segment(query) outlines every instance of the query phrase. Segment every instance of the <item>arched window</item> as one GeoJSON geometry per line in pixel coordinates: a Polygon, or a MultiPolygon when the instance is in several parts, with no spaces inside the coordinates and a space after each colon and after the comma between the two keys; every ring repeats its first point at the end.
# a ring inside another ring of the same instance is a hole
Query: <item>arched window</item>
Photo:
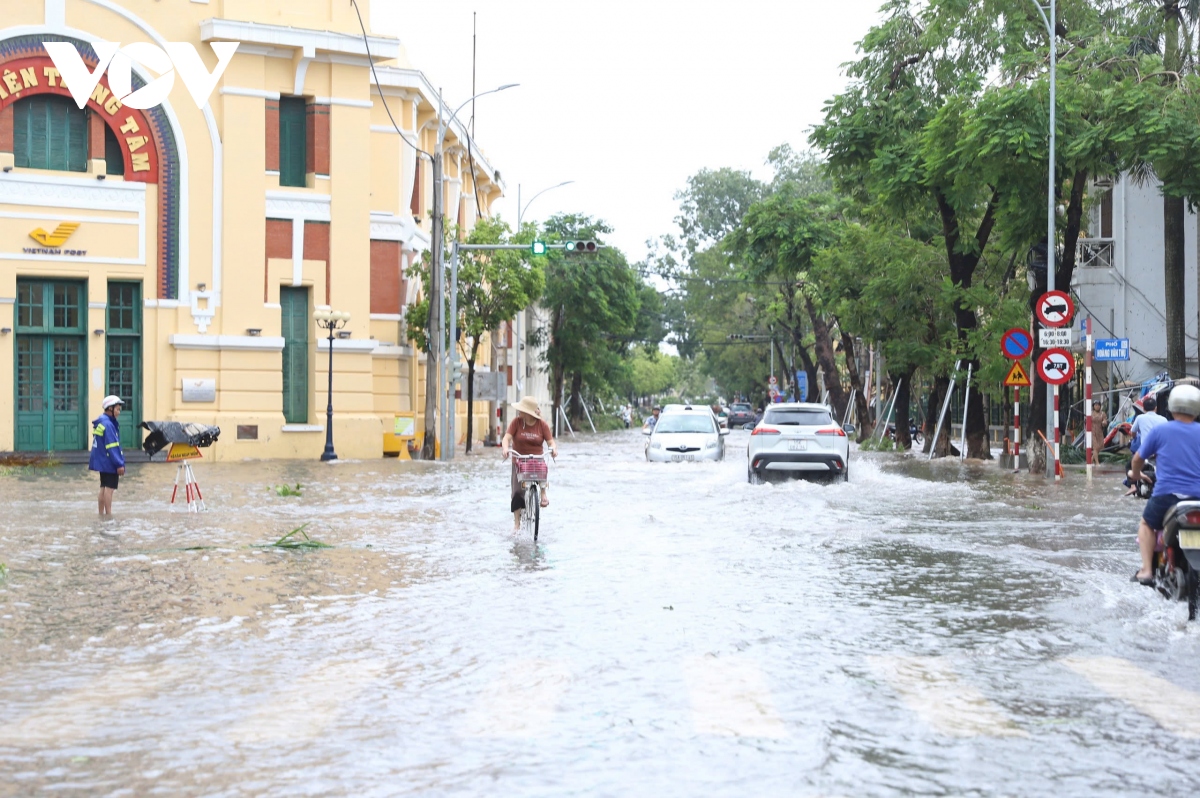
{"type": "Polygon", "coordinates": [[[14,160],[17,167],[84,172],[87,168],[87,114],[75,105],[71,99],[54,95],[36,95],[18,100],[13,107],[14,137],[14,160]]]}

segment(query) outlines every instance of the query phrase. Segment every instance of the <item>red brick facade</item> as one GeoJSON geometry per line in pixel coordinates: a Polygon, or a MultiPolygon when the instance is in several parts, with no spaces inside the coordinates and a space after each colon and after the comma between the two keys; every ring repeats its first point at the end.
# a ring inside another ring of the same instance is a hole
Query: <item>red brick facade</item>
{"type": "Polygon", "coordinates": [[[269,171],[279,171],[280,166],[279,159],[280,136],[279,107],[278,100],[266,99],[266,105],[265,136],[266,146],[265,169],[269,171]]]}
{"type": "Polygon", "coordinates": [[[325,304],[330,304],[331,300],[330,232],[330,223],[308,221],[304,223],[303,242],[304,240],[303,255],[304,260],[323,260],[326,265],[326,289],[325,304]]]}
{"type": "Polygon", "coordinates": [[[87,115],[88,123],[88,159],[104,159],[106,154],[105,139],[105,123],[97,113],[89,110],[87,115]]]}
{"type": "Polygon", "coordinates": [[[401,246],[397,241],[370,240],[371,271],[370,290],[370,313],[399,314],[403,305],[404,281],[402,273],[401,246]]]}
{"type": "MultiPolygon", "coordinates": [[[[288,220],[266,219],[265,240],[266,260],[274,258],[291,260],[292,256],[292,222],[288,220]]],[[[269,282],[268,271],[264,262],[264,302],[269,301],[269,282]]]]}
{"type": "Polygon", "coordinates": [[[330,106],[310,103],[306,106],[307,138],[306,172],[324,175],[330,175],[330,106]]]}
{"type": "Polygon", "coordinates": [[[13,111],[12,106],[7,106],[0,110],[0,152],[11,153],[14,151],[14,128],[13,111]]]}

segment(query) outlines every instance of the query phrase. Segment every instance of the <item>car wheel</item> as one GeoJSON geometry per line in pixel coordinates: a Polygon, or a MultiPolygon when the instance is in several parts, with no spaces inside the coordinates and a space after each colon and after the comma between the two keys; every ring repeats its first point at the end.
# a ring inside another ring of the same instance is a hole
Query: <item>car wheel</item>
{"type": "Polygon", "coordinates": [[[843,471],[842,480],[844,482],[849,482],[849,467],[848,460],[843,471]]]}
{"type": "Polygon", "coordinates": [[[747,468],[747,480],[750,485],[758,485],[762,483],[761,477],[748,465],[747,468]]]}

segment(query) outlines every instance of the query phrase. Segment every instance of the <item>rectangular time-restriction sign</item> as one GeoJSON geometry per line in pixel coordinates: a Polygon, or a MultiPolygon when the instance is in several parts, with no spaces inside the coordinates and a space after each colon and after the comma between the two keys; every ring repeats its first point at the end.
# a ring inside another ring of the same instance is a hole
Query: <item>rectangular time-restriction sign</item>
{"type": "Polygon", "coordinates": [[[1043,349],[1054,348],[1070,348],[1073,343],[1074,332],[1072,328],[1068,327],[1061,327],[1059,328],[1043,328],[1039,329],[1039,344],[1043,349]]]}

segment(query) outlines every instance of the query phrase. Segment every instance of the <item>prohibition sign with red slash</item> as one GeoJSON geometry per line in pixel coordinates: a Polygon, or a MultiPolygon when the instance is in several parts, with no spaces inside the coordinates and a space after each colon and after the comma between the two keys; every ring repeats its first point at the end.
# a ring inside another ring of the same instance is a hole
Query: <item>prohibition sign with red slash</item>
{"type": "Polygon", "coordinates": [[[1047,350],[1037,359],[1036,367],[1039,377],[1046,383],[1052,385],[1062,385],[1068,382],[1075,374],[1075,363],[1072,354],[1065,349],[1057,348],[1047,350]]]}

